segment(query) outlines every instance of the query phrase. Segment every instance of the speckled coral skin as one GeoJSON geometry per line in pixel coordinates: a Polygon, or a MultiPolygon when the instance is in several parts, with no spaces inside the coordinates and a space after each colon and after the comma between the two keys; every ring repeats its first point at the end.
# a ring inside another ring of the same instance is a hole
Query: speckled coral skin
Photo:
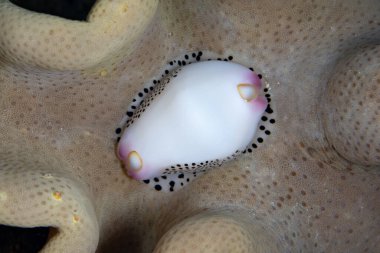
{"type": "Polygon", "coordinates": [[[128,9],[128,1],[99,1],[96,6],[113,7],[125,14],[115,15],[112,23],[120,29],[113,36],[120,39],[120,46],[110,48],[106,33],[99,32],[109,21],[110,17],[99,18],[99,25],[74,22],[21,10],[5,1],[0,1],[0,24],[1,35],[0,42],[0,102],[1,106],[0,137],[0,223],[16,226],[49,226],[58,228],[42,252],[200,252],[223,252],[225,246],[241,252],[377,252],[380,247],[380,223],[379,116],[380,2],[375,0],[357,1],[181,1],[144,2],[128,9]],[[158,192],[126,176],[115,154],[114,128],[123,116],[130,101],[143,85],[158,76],[169,60],[180,55],[199,50],[214,53],[222,57],[233,55],[235,61],[255,68],[271,88],[272,106],[277,120],[272,133],[258,149],[205,174],[181,190],[171,193],[158,192]],[[98,48],[80,47],[88,54],[87,58],[76,61],[76,41],[82,45],[93,45],[79,30],[91,32],[98,48]],[[132,15],[128,10],[141,14],[143,21],[136,23],[138,33],[124,25],[132,21],[122,15],[132,15]],[[40,24],[67,28],[59,36],[54,32],[44,41],[46,31],[38,30],[40,24]],[[34,49],[22,45],[22,37],[41,41],[34,49]],[[64,38],[68,46],[61,50],[53,42],[64,38]],[[49,52],[55,54],[55,63],[47,60],[49,52]],[[146,15],[147,2],[153,15],[146,15]],[[31,14],[37,23],[28,21],[31,14]],[[217,229],[203,224],[214,224],[217,229]],[[134,39],[124,40],[131,35],[134,39]]]}

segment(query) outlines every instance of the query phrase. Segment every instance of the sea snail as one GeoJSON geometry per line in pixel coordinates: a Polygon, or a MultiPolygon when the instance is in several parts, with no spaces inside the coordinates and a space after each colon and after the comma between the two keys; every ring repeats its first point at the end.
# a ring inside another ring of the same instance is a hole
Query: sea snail
{"type": "Polygon", "coordinates": [[[165,79],[144,99],[127,125],[119,142],[117,152],[119,158],[124,164],[129,176],[138,180],[146,180],[165,174],[179,171],[184,172],[216,165],[242,152],[251,142],[255,134],[258,123],[267,106],[267,100],[259,94],[261,87],[261,80],[254,72],[239,64],[230,62],[218,61],[206,61],[186,65],[175,71],[165,79]]]}

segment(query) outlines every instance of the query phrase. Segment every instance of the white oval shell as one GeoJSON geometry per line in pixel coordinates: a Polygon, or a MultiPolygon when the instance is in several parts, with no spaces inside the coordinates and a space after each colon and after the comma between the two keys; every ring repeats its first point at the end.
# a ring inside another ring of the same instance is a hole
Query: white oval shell
{"type": "Polygon", "coordinates": [[[254,136],[257,125],[267,105],[266,99],[257,95],[261,87],[260,79],[251,71],[245,67],[235,63],[219,61],[209,61],[190,64],[184,67],[176,74],[170,77],[170,81],[165,86],[163,91],[155,97],[147,97],[148,101],[152,99],[145,111],[126,129],[119,143],[118,152],[120,158],[128,165],[128,154],[136,151],[142,160],[143,166],[139,171],[129,170],[129,174],[136,179],[148,179],[162,174],[165,168],[178,164],[190,164],[219,159],[221,160],[239,150],[244,150],[254,136]]]}

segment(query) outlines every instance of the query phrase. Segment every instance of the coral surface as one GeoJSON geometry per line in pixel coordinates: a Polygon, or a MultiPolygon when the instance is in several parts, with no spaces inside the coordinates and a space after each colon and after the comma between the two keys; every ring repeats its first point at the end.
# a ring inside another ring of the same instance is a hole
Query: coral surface
{"type": "Polygon", "coordinates": [[[42,252],[333,252],[378,252],[380,248],[380,89],[380,2],[376,0],[312,0],[272,1],[230,0],[210,1],[100,0],[94,5],[86,21],[74,21],[26,10],[4,0],[0,1],[0,224],[23,227],[49,226],[52,232],[42,252]],[[264,142],[238,158],[204,174],[183,188],[174,192],[157,191],[145,184],[128,178],[116,156],[116,128],[124,116],[133,97],[158,78],[171,59],[201,50],[206,57],[225,58],[231,55],[234,61],[249,67],[262,74],[271,102],[271,117],[276,120],[264,142]]]}

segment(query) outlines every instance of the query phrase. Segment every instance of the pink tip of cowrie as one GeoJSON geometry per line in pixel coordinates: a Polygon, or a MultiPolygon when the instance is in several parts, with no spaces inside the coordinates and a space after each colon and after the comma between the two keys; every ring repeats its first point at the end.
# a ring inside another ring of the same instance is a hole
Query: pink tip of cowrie
{"type": "Polygon", "coordinates": [[[257,98],[258,94],[258,92],[255,86],[254,85],[242,83],[243,84],[239,84],[237,87],[240,97],[244,99],[247,102],[249,102],[254,99],[257,98]]]}
{"type": "Polygon", "coordinates": [[[140,155],[136,151],[132,151],[128,154],[126,162],[126,166],[128,170],[139,171],[143,166],[143,161],[140,155]]]}

